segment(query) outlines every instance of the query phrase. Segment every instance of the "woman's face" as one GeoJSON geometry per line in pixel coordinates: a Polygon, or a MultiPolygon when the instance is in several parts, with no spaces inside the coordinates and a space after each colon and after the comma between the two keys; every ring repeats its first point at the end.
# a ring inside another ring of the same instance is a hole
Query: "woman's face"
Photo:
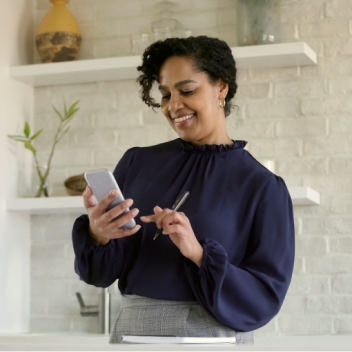
{"type": "Polygon", "coordinates": [[[161,94],[161,109],[171,126],[181,139],[200,145],[209,144],[227,144],[232,142],[227,135],[224,111],[219,105],[219,101],[225,98],[229,87],[220,80],[214,84],[210,83],[207,75],[203,72],[196,72],[193,67],[191,59],[175,56],[167,59],[160,68],[159,77],[159,90],[161,94]]]}

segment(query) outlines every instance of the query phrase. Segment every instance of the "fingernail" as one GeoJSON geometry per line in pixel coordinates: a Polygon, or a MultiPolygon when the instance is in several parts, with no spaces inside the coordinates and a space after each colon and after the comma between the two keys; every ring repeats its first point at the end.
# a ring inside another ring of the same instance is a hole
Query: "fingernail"
{"type": "Polygon", "coordinates": [[[129,207],[133,204],[133,200],[131,199],[126,199],[126,203],[127,207],[129,207]]]}
{"type": "Polygon", "coordinates": [[[153,209],[153,210],[155,214],[158,210],[159,211],[163,209],[157,205],[157,207],[156,205],[153,209]]]}
{"type": "Polygon", "coordinates": [[[110,191],[110,196],[114,196],[113,197],[117,196],[117,191],[118,190],[114,189],[110,191]]]}
{"type": "Polygon", "coordinates": [[[139,213],[139,209],[135,208],[131,210],[131,211],[133,215],[134,216],[135,216],[139,213]]]}

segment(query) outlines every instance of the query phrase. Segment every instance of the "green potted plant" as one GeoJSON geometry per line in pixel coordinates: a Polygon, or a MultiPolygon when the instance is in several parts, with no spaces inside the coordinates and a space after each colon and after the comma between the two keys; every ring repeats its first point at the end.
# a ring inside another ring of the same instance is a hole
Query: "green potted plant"
{"type": "Polygon", "coordinates": [[[42,196],[49,197],[49,194],[47,182],[50,171],[51,164],[55,149],[55,148],[58,143],[68,131],[70,127],[68,125],[71,121],[74,116],[79,109],[77,106],[79,102],[79,100],[72,104],[68,109],[65,103],[63,105],[63,113],[61,113],[55,106],[51,106],[58,117],[59,117],[60,121],[55,134],[52,145],[46,165],[46,168],[43,170],[38,160],[37,155],[37,150],[33,145],[33,141],[40,136],[43,131],[43,128],[31,135],[31,130],[30,126],[26,120],[25,122],[23,131],[23,135],[8,135],[8,137],[16,141],[24,143],[25,148],[32,152],[34,160],[36,170],[39,180],[39,185],[35,197],[40,197],[42,196]]]}

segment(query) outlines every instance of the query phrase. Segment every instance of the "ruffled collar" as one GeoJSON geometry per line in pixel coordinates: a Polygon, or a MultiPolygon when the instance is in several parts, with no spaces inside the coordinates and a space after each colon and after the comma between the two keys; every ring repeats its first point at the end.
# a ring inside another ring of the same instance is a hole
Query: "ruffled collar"
{"type": "Polygon", "coordinates": [[[225,144],[227,145],[221,144],[211,144],[199,145],[195,145],[189,142],[185,141],[181,139],[181,141],[182,147],[186,150],[194,152],[209,152],[213,153],[226,152],[239,149],[243,149],[246,146],[247,142],[242,140],[232,140],[234,143],[231,145],[225,144]]]}

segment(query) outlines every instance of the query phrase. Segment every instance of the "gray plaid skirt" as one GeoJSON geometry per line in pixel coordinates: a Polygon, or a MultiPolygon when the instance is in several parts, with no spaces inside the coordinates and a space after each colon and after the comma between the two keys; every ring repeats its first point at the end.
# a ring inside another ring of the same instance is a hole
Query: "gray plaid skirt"
{"type": "Polygon", "coordinates": [[[171,301],[154,299],[133,295],[122,295],[121,300],[121,308],[114,326],[110,335],[110,343],[121,343],[122,335],[143,335],[189,337],[236,337],[237,344],[253,344],[253,332],[238,332],[221,324],[210,315],[196,302],[171,301]]]}

